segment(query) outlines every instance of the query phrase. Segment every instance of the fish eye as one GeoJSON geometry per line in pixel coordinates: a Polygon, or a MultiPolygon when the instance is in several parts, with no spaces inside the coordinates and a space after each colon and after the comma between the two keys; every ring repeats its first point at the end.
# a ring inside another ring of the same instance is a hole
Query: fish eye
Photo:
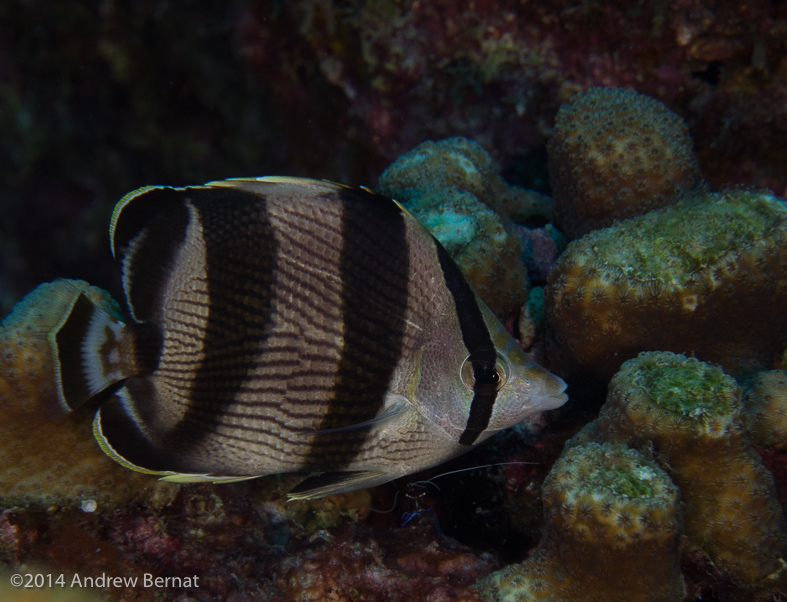
{"type": "Polygon", "coordinates": [[[461,370],[461,377],[465,385],[475,393],[493,393],[499,391],[505,384],[509,377],[508,362],[498,352],[494,362],[487,359],[479,359],[468,356],[463,363],[461,370]]]}

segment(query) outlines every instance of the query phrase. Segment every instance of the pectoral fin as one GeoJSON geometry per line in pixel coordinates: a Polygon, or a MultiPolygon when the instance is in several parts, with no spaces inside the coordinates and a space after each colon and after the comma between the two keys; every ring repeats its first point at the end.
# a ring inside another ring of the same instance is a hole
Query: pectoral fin
{"type": "Polygon", "coordinates": [[[400,415],[411,406],[409,402],[403,397],[398,398],[379,414],[372,419],[354,424],[333,428],[321,429],[305,431],[301,434],[305,436],[323,435],[356,432],[362,430],[381,426],[395,417],[400,415]]]}

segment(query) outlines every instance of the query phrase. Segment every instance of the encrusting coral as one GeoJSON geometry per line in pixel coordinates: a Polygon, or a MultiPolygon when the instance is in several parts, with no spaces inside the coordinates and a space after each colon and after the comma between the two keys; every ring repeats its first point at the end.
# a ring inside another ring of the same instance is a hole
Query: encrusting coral
{"type": "Polygon", "coordinates": [[[603,378],[610,378],[623,362],[641,351],[658,350],[693,353],[701,360],[719,362],[730,372],[771,363],[787,336],[787,314],[784,310],[787,276],[787,209],[782,201],[768,194],[740,191],[731,191],[688,198],[674,205],[591,232],[570,244],[549,277],[546,293],[547,345],[552,365],[565,374],[579,369],[603,378]]]}
{"type": "Polygon", "coordinates": [[[744,417],[747,430],[752,444],[759,448],[782,448],[787,442],[787,371],[781,370],[773,370],[757,374],[744,396],[744,417]]]}
{"type": "Polygon", "coordinates": [[[0,325],[0,507],[44,508],[53,505],[104,509],[118,506],[162,486],[172,488],[171,484],[157,485],[157,480],[127,470],[108,458],[101,450],[92,435],[93,411],[86,407],[64,417],[55,392],[53,360],[46,334],[63,318],[63,312],[81,291],[112,314],[119,315],[119,308],[106,292],[83,281],[59,280],[41,285],[18,303],[0,325]]]}
{"type": "Polygon", "coordinates": [[[551,204],[547,197],[507,185],[499,174],[499,169],[486,151],[478,144],[465,138],[457,137],[437,142],[427,141],[399,158],[381,175],[376,190],[404,204],[442,243],[484,300],[499,317],[504,318],[523,303],[527,296],[527,273],[521,256],[522,251],[509,216],[521,219],[535,215],[550,216],[551,204]]]}
{"type": "Polygon", "coordinates": [[[741,390],[737,383],[718,367],[669,352],[646,352],[625,363],[610,383],[607,400],[600,413],[597,424],[586,430],[586,435],[596,429],[596,439],[606,442],[619,442],[651,453],[679,488],[684,511],[685,533],[692,542],[704,550],[721,573],[739,586],[768,587],[784,583],[784,557],[785,541],[781,508],[776,498],[773,478],[749,443],[742,422],[741,390]]]}
{"type": "Polygon", "coordinates": [[[589,443],[565,450],[545,480],[542,491],[547,526],[537,548],[522,564],[509,566],[480,581],[476,587],[487,602],[520,602],[569,600],[579,602],[666,602],[683,600],[685,588],[679,565],[678,542],[680,527],[678,490],[663,470],[638,452],[620,444],[589,443]]]}
{"type": "Polygon", "coordinates": [[[688,191],[696,191],[704,185],[686,125],[681,118],[657,100],[630,90],[618,88],[591,88],[576,95],[558,111],[553,135],[548,145],[550,175],[555,203],[555,219],[571,240],[589,231],[611,225],[615,221],[635,216],[672,203],[688,191]]]}

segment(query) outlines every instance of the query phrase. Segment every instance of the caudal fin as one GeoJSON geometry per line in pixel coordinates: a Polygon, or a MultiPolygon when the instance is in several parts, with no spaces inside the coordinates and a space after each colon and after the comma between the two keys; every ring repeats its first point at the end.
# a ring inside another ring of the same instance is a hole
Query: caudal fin
{"type": "Polygon", "coordinates": [[[127,335],[124,323],[97,304],[82,291],[75,298],[61,319],[49,333],[48,338],[53,355],[56,388],[62,410],[67,413],[73,411],[99,392],[128,377],[131,373],[128,355],[125,351],[127,335]]]}

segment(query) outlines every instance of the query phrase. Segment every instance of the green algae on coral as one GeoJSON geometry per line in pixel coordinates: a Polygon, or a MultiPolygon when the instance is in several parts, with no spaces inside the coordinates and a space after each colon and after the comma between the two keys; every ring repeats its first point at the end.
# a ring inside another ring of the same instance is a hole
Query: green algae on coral
{"type": "Polygon", "coordinates": [[[782,202],[770,195],[741,191],[688,197],[674,207],[657,210],[639,218],[636,224],[625,222],[611,226],[618,241],[615,245],[597,244],[596,239],[607,236],[600,231],[591,232],[586,240],[595,250],[599,262],[620,267],[627,277],[642,281],[658,281],[663,283],[683,285],[698,271],[707,270],[729,259],[734,261],[738,255],[762,239],[772,238],[787,226],[787,210],[782,202]]]}
{"type": "Polygon", "coordinates": [[[566,449],[547,476],[542,489],[546,529],[537,547],[522,564],[509,566],[480,581],[476,586],[483,599],[492,602],[571,600],[576,602],[653,601],[677,602],[683,599],[685,588],[679,567],[678,542],[681,526],[678,489],[663,469],[637,451],[618,443],[590,442],[566,449]]]}
{"type": "Polygon", "coordinates": [[[736,394],[740,393],[737,383],[716,366],[701,362],[693,358],[682,360],[670,354],[643,354],[644,358],[633,381],[634,386],[641,388],[664,410],[692,418],[697,418],[704,415],[725,415],[737,409],[736,394]]]}
{"type": "Polygon", "coordinates": [[[773,478],[751,446],[743,427],[740,387],[717,366],[668,352],[646,352],[625,363],[611,381],[606,402],[602,408],[595,428],[586,426],[577,442],[592,438],[598,441],[624,443],[652,455],[680,489],[687,537],[698,549],[702,549],[725,577],[736,585],[769,590],[783,581],[785,538],[781,508],[777,500],[773,478]]]}
{"type": "Polygon", "coordinates": [[[652,497],[654,493],[652,482],[655,474],[654,466],[641,464],[624,467],[614,463],[598,465],[593,471],[586,476],[585,482],[589,487],[592,482],[593,489],[597,491],[603,491],[615,498],[645,498],[652,497]]]}
{"type": "Polygon", "coordinates": [[[692,354],[701,360],[717,363],[734,375],[768,366],[787,338],[787,314],[783,310],[787,295],[787,209],[782,201],[768,194],[743,191],[728,191],[689,197],[676,204],[596,230],[570,244],[549,276],[546,292],[548,356],[559,373],[580,370],[608,379],[619,369],[622,362],[650,349],[692,354]]]}

